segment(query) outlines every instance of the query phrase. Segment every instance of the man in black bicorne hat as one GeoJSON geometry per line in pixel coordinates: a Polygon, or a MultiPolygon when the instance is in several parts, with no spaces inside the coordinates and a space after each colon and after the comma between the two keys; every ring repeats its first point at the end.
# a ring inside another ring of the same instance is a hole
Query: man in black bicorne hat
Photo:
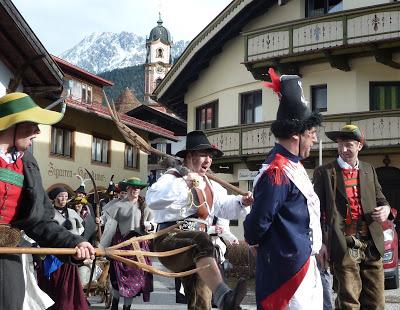
{"type": "Polygon", "coordinates": [[[312,113],[303,95],[300,78],[294,75],[284,75],[280,77],[270,68],[269,73],[271,77],[272,83],[266,83],[267,87],[272,88],[277,94],[280,101],[276,120],[272,123],[271,130],[278,142],[268,155],[261,169],[254,182],[254,195],[255,199],[250,213],[244,222],[245,240],[257,250],[256,298],[259,309],[313,309],[318,310],[322,309],[322,287],[315,256],[319,252],[321,245],[320,210],[319,201],[311,182],[300,160],[310,156],[311,147],[317,142],[316,128],[321,124],[321,116],[317,113],[312,113]]]}
{"type": "Polygon", "coordinates": [[[322,266],[330,264],[335,278],[337,297],[335,303],[336,309],[384,309],[385,300],[384,295],[384,275],[382,259],[384,251],[383,233],[381,223],[388,219],[393,219],[396,212],[390,208],[389,204],[382,192],[375,170],[371,164],[359,160],[358,154],[366,145],[365,136],[357,125],[344,125],[340,130],[326,133],[327,137],[338,144],[338,155],[337,159],[316,169],[314,173],[314,188],[321,201],[321,222],[324,234],[323,245],[318,258],[322,266]]]}
{"type": "Polygon", "coordinates": [[[211,145],[203,131],[193,131],[187,134],[186,147],[175,155],[184,159],[183,166],[170,169],[163,175],[147,190],[146,199],[147,206],[154,211],[154,220],[158,225],[159,230],[173,225],[182,220],[186,221],[188,229],[178,232],[174,231],[163,235],[154,240],[154,251],[166,251],[190,245],[195,246],[186,252],[170,257],[159,258],[161,263],[174,272],[186,271],[198,267],[205,267],[192,276],[181,278],[188,301],[188,309],[211,309],[211,297],[213,293],[215,302],[220,309],[229,310],[241,309],[240,304],[246,294],[246,284],[244,279],[239,280],[233,291],[224,283],[214,256],[214,246],[206,232],[208,226],[212,224],[214,216],[227,219],[236,219],[248,213],[246,206],[250,206],[253,200],[250,191],[244,196],[228,195],[226,190],[219,184],[209,179],[206,174],[210,167],[213,158],[222,156],[224,152],[211,145]]]}

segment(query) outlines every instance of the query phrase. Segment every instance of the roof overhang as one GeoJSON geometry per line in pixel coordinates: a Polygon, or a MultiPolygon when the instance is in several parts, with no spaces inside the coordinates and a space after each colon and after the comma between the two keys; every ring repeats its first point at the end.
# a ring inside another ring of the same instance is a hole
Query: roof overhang
{"type": "Polygon", "coordinates": [[[65,73],[70,73],[71,75],[79,77],[87,81],[91,82],[95,85],[102,87],[107,86],[112,86],[115,84],[114,83],[101,77],[91,73],[60,58],[53,55],[52,56],[52,57],[57,63],[65,73]]]}
{"type": "Polygon", "coordinates": [[[14,75],[13,85],[18,85],[22,83],[24,91],[32,95],[44,95],[50,97],[58,97],[62,91],[63,79],[64,75],[60,69],[54,61],[16,8],[10,0],[0,0],[0,59],[14,75]]]}
{"type": "Polygon", "coordinates": [[[178,136],[186,135],[186,127],[187,125],[185,121],[179,118],[163,112],[151,107],[147,105],[142,104],[137,107],[126,113],[129,116],[146,121],[150,121],[158,119],[159,121],[159,125],[164,128],[169,128],[178,136]],[[170,128],[173,127],[173,129],[170,128]]]}
{"type": "MultiPolygon", "coordinates": [[[[121,121],[126,125],[132,128],[137,129],[148,132],[153,135],[157,137],[161,137],[173,141],[178,141],[179,139],[173,132],[158,126],[124,114],[119,114],[121,121]]],[[[110,114],[107,108],[98,104],[86,105],[76,101],[68,97],[66,100],[68,107],[88,113],[93,113],[100,117],[111,120],[110,114]]]]}
{"type": "Polygon", "coordinates": [[[190,43],[180,57],[152,94],[156,101],[164,105],[169,109],[186,120],[187,114],[187,107],[184,101],[184,95],[190,84],[197,79],[201,71],[207,67],[213,57],[221,52],[224,45],[227,41],[240,34],[243,27],[252,19],[266,12],[272,6],[276,4],[276,0],[234,0],[205,28],[190,43]]]}

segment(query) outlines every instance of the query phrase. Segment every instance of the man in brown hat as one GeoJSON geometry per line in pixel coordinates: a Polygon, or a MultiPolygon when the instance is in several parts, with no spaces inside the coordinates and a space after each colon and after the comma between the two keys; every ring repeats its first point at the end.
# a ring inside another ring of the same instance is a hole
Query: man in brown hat
{"type": "MultiPolygon", "coordinates": [[[[41,176],[37,162],[27,149],[32,145],[32,141],[40,132],[38,124],[52,125],[62,119],[63,114],[53,111],[42,109],[25,93],[10,93],[0,98],[0,206],[0,246],[14,246],[20,242],[20,231],[23,230],[28,236],[36,241],[40,246],[51,247],[76,247],[77,252],[75,258],[81,259],[89,258],[95,254],[93,247],[79,236],[74,236],[63,227],[59,225],[53,220],[54,210],[43,188],[41,176]]],[[[21,259],[21,255],[8,254],[10,255],[0,255],[0,309],[21,309],[26,293],[21,259]]]]}
{"type": "Polygon", "coordinates": [[[383,233],[381,223],[387,219],[393,219],[394,214],[382,192],[375,170],[372,165],[359,160],[358,155],[362,148],[366,146],[365,137],[361,130],[356,125],[345,125],[340,131],[326,132],[327,137],[338,144],[338,158],[332,162],[317,168],[314,173],[314,188],[321,201],[321,224],[323,231],[323,245],[318,257],[321,266],[327,267],[329,262],[337,285],[336,289],[337,297],[335,302],[337,309],[384,309],[384,275],[382,259],[384,248],[383,233]]]}
{"type": "Polygon", "coordinates": [[[214,256],[214,245],[205,231],[207,226],[212,224],[214,215],[226,219],[237,219],[248,212],[247,208],[253,201],[252,195],[249,191],[245,196],[228,195],[226,190],[219,184],[209,179],[206,174],[211,165],[213,158],[222,156],[222,151],[211,145],[203,131],[194,131],[187,134],[186,147],[175,155],[184,159],[183,166],[169,170],[155,183],[148,189],[146,196],[146,203],[154,212],[154,219],[160,230],[185,219],[195,228],[191,230],[168,233],[156,239],[154,243],[154,251],[167,251],[189,245],[195,245],[191,250],[172,257],[160,258],[161,263],[174,272],[186,271],[198,267],[209,267],[200,270],[197,274],[181,279],[188,301],[188,309],[211,310],[211,293],[213,294],[215,302],[220,309],[229,310],[241,309],[240,304],[246,293],[246,284],[243,279],[239,280],[236,287],[233,291],[224,283],[214,256]],[[192,221],[187,218],[197,218],[192,221]]]}

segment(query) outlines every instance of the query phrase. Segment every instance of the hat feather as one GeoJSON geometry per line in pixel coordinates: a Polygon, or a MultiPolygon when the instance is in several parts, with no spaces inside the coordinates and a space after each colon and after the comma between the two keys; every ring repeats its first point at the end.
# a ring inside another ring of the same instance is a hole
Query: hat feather
{"type": "Polygon", "coordinates": [[[281,94],[281,85],[280,76],[276,73],[272,67],[270,69],[269,67],[268,74],[269,74],[271,78],[271,82],[265,82],[263,83],[265,87],[270,88],[276,93],[277,93],[280,98],[281,94]]]}

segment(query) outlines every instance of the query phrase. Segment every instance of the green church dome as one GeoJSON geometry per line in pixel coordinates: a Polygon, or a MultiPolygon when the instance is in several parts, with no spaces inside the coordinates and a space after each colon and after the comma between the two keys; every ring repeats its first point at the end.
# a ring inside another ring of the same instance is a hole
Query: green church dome
{"type": "Polygon", "coordinates": [[[161,18],[161,14],[159,15],[159,19],[157,22],[158,25],[151,30],[149,38],[147,39],[148,43],[150,41],[155,41],[159,39],[164,43],[169,45],[172,44],[172,38],[170,33],[163,25],[162,27],[163,22],[161,18]]]}

